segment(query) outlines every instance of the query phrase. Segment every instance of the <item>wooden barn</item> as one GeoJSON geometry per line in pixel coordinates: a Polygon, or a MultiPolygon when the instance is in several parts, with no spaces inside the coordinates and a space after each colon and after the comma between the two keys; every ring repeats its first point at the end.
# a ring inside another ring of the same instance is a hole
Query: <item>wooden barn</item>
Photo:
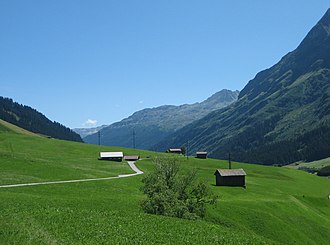
{"type": "Polygon", "coordinates": [[[219,186],[241,186],[245,187],[245,178],[246,174],[244,170],[242,169],[217,169],[214,174],[216,177],[216,185],[219,186]]]}
{"type": "Polygon", "coordinates": [[[124,160],[129,161],[138,161],[140,158],[140,156],[124,156],[124,160]]]}
{"type": "Polygon", "coordinates": [[[104,160],[117,161],[121,162],[123,158],[123,152],[100,152],[100,155],[99,160],[104,160]]]}
{"type": "Polygon", "coordinates": [[[171,148],[166,151],[168,153],[182,154],[182,150],[179,148],[171,148]]]}
{"type": "Polygon", "coordinates": [[[206,159],[207,158],[207,154],[209,153],[206,152],[196,152],[196,158],[206,159]]]}

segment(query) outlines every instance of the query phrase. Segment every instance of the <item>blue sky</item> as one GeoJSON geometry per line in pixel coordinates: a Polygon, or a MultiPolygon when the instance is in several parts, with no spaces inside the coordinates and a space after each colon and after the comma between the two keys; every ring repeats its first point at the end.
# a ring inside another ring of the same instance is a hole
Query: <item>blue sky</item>
{"type": "Polygon", "coordinates": [[[283,55],[295,49],[330,6],[330,0],[306,1],[291,0],[268,1],[256,0],[252,1],[192,0],[94,0],[46,0],[0,0],[0,95],[12,98],[18,102],[35,108],[50,118],[72,128],[113,123],[122,119],[141,109],[167,104],[178,104],[200,102],[223,88],[241,90],[258,72],[271,66],[280,60],[283,55]]]}

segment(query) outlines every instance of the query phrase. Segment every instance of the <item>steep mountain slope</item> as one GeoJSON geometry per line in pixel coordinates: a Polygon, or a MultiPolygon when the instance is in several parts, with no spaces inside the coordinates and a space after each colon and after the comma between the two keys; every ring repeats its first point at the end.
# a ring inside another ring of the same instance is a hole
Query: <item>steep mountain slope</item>
{"type": "MultiPolygon", "coordinates": [[[[221,90],[204,101],[200,103],[191,104],[187,104],[179,106],[167,105],[154,108],[150,108],[139,111],[135,113],[131,116],[119,122],[113,124],[101,130],[101,145],[110,145],[126,147],[133,147],[133,132],[134,130],[136,147],[140,149],[150,149],[161,140],[172,133],[186,125],[206,115],[210,112],[224,107],[236,101],[238,96],[239,91],[221,90]]],[[[84,142],[97,144],[98,140],[98,134],[94,134],[84,138],[84,142]]]]}
{"type": "Polygon", "coordinates": [[[283,57],[276,65],[257,74],[255,78],[248,83],[239,95],[239,100],[227,108],[213,112],[200,120],[193,123],[180,130],[166,140],[156,146],[163,150],[169,147],[179,146],[189,141],[191,153],[198,150],[205,150],[210,152],[213,157],[220,158],[227,158],[229,151],[235,160],[253,163],[276,164],[285,164],[300,160],[316,160],[330,156],[330,18],[330,8],[319,22],[312,29],[301,43],[297,49],[283,57]]]}
{"type": "Polygon", "coordinates": [[[11,99],[2,97],[0,95],[0,118],[8,122],[27,130],[32,132],[49,136],[60,139],[73,141],[82,142],[82,140],[80,136],[68,128],[64,126],[57,122],[53,122],[36,110],[28,106],[22,105],[15,102],[11,99]]]}

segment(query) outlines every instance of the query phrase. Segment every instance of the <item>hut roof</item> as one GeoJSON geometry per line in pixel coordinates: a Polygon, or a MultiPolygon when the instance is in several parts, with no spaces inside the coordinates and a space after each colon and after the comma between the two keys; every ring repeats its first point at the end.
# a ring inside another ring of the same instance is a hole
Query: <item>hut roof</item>
{"type": "Polygon", "coordinates": [[[100,152],[100,157],[103,158],[110,158],[115,157],[115,158],[119,157],[123,157],[123,152],[100,152]]]}
{"type": "Polygon", "coordinates": [[[246,176],[246,174],[244,170],[242,169],[217,169],[215,173],[214,172],[215,176],[218,172],[220,175],[221,176],[246,176]]]}
{"type": "Polygon", "coordinates": [[[138,159],[141,157],[138,156],[125,156],[124,159],[130,161],[140,160],[138,159]]]}
{"type": "Polygon", "coordinates": [[[173,151],[181,151],[181,149],[179,148],[171,148],[168,150],[173,151]]]}
{"type": "Polygon", "coordinates": [[[196,152],[197,155],[205,155],[209,153],[206,152],[196,152]]]}

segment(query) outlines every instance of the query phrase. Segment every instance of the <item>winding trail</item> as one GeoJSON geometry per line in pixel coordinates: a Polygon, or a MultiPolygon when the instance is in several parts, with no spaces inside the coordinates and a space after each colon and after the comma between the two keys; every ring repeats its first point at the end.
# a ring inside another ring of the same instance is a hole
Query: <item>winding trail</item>
{"type": "Polygon", "coordinates": [[[1,185],[0,188],[10,188],[15,187],[32,186],[41,185],[58,184],[67,183],[86,182],[90,181],[107,180],[123,178],[131,177],[142,174],[144,173],[136,167],[135,162],[136,161],[129,161],[127,162],[130,167],[135,173],[131,174],[127,174],[110,177],[100,178],[83,179],[77,180],[67,180],[61,181],[43,182],[31,183],[17,184],[5,185],[1,185]]]}

